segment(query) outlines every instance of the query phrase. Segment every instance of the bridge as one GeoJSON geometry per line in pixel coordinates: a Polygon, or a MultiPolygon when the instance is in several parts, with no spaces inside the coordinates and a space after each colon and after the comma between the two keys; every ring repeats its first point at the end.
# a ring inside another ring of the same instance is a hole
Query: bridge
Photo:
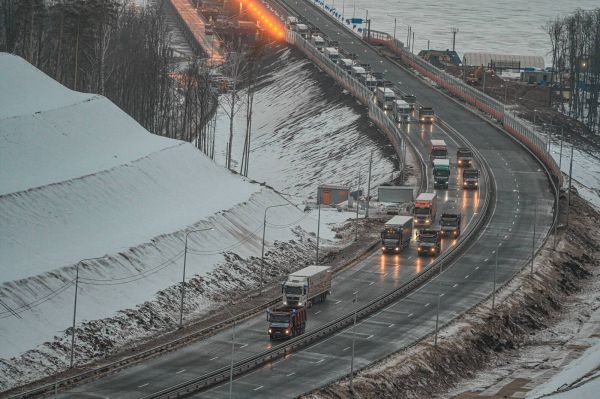
{"type": "Polygon", "coordinates": [[[308,0],[278,0],[273,5],[281,14],[303,17],[347,52],[355,54],[375,71],[383,73],[398,92],[415,94],[420,104],[434,107],[438,119],[432,127],[422,128],[415,123],[396,127],[373,102],[366,88],[343,71],[294,31],[287,31],[287,41],[317,65],[369,109],[369,115],[394,146],[402,163],[402,149],[407,146],[419,161],[422,173],[421,191],[432,191],[427,144],[431,138],[442,138],[449,144],[449,153],[455,153],[457,147],[468,146],[474,151],[477,166],[483,171],[480,191],[468,192],[460,189],[458,179],[451,180],[448,191],[439,191],[439,209],[455,200],[468,223],[459,240],[445,240],[443,255],[434,260],[419,258],[413,248],[397,256],[383,256],[376,252],[342,270],[336,270],[332,296],[324,303],[313,306],[309,312],[309,327],[304,335],[282,343],[269,342],[265,330],[265,317],[262,311],[244,315],[209,337],[178,348],[162,356],[146,359],[106,377],[75,388],[62,397],[118,397],[169,398],[184,394],[205,398],[229,397],[231,388],[233,397],[294,397],[349,375],[351,350],[355,338],[355,371],[424,339],[431,340],[433,332],[489,297],[494,287],[493,276],[497,258],[497,285],[502,286],[531,262],[533,254],[545,241],[555,224],[557,186],[561,185],[561,176],[545,148],[545,143],[494,100],[467,87],[409,53],[387,35],[370,30],[370,37],[359,37],[308,0]],[[230,373],[232,335],[235,343],[233,377],[230,373]],[[387,48],[395,57],[385,57],[374,43],[387,48]],[[355,316],[358,320],[355,331],[351,328],[355,316]]]}

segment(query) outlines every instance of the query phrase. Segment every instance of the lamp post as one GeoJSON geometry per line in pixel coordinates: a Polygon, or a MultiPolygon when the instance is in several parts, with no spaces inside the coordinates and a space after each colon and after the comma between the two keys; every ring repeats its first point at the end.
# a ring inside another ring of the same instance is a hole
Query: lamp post
{"type": "Polygon", "coordinates": [[[233,320],[232,329],[232,342],[231,355],[230,368],[229,389],[229,398],[231,399],[232,397],[233,372],[234,365],[234,361],[235,339],[235,322],[234,318],[236,318],[225,304],[224,307],[228,313],[229,313],[233,320]]]}
{"type": "Polygon", "coordinates": [[[284,206],[288,205],[287,202],[286,204],[282,204],[274,205],[266,207],[264,212],[263,227],[262,243],[261,256],[260,283],[259,281],[261,291],[262,293],[263,277],[264,257],[265,237],[266,227],[266,223],[267,211],[272,208],[284,206]]]}
{"type": "Polygon", "coordinates": [[[495,308],[495,303],[496,283],[496,279],[498,264],[498,254],[501,243],[498,243],[496,250],[495,262],[495,266],[493,276],[493,283],[492,304],[492,313],[494,312],[495,308]]]}
{"type": "Polygon", "coordinates": [[[188,243],[188,238],[190,234],[198,232],[213,230],[213,227],[207,228],[192,230],[186,232],[185,239],[183,270],[181,289],[180,309],[179,328],[183,327],[182,322],[183,324],[183,313],[184,303],[185,289],[186,267],[186,263],[188,243]]]}
{"type": "Polygon", "coordinates": [[[321,206],[321,199],[318,194],[317,198],[318,204],[318,219],[317,232],[316,251],[316,263],[314,264],[318,265],[319,263],[319,251],[320,231],[320,226],[321,206]]]}
{"type": "MultiPolygon", "coordinates": [[[[352,348],[351,360],[350,379],[350,391],[353,392],[353,375],[354,365],[355,347],[356,327],[357,311],[357,307],[355,307],[355,309],[353,319],[353,327],[352,348]]],[[[353,301],[356,305],[357,301],[357,293],[355,293],[353,301]]]]}
{"type": "Polygon", "coordinates": [[[79,275],[79,265],[87,261],[103,259],[105,257],[95,257],[93,258],[89,258],[83,259],[78,262],[76,266],[76,270],[75,289],[74,298],[73,315],[71,340],[70,363],[70,367],[68,368],[73,368],[74,362],[74,355],[75,333],[76,316],[77,306],[78,287],[79,275]]]}

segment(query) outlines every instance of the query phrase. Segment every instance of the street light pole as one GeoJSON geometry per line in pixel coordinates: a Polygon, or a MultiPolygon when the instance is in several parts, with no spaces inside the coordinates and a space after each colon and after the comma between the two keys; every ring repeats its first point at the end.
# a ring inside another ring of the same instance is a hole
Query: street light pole
{"type": "MultiPolygon", "coordinates": [[[[357,307],[355,307],[354,315],[353,320],[353,328],[352,349],[351,359],[350,380],[350,390],[353,394],[353,377],[354,363],[355,349],[356,327],[357,311],[357,307]]],[[[356,305],[357,303],[357,294],[356,292],[353,301],[356,305]]]]}
{"type": "Polygon", "coordinates": [[[319,263],[319,251],[320,231],[320,225],[321,205],[321,200],[318,195],[317,201],[318,199],[318,220],[317,233],[316,252],[316,263],[314,264],[318,265],[319,263]]]}
{"type": "Polygon", "coordinates": [[[358,239],[358,227],[359,207],[360,192],[361,178],[361,169],[359,166],[358,183],[356,194],[356,211],[355,232],[355,241],[359,240],[358,239]]]}
{"type": "Polygon", "coordinates": [[[284,206],[288,205],[287,202],[286,204],[282,204],[274,205],[266,207],[264,212],[263,229],[262,241],[261,258],[260,280],[259,284],[260,284],[261,293],[262,293],[263,279],[264,256],[265,238],[266,227],[266,223],[267,211],[272,208],[284,206]]]}
{"type": "Polygon", "coordinates": [[[531,277],[533,277],[533,272],[535,253],[535,244],[536,232],[537,212],[537,204],[535,204],[534,212],[533,231],[532,239],[531,268],[531,277]]]}
{"type": "Polygon", "coordinates": [[[73,317],[72,326],[71,339],[70,362],[70,367],[68,368],[73,368],[74,362],[74,355],[75,333],[76,318],[77,306],[78,288],[79,276],[79,267],[83,262],[102,259],[105,257],[95,257],[93,258],[89,258],[80,260],[77,264],[76,267],[75,291],[74,296],[73,317]]]}
{"type": "Polygon", "coordinates": [[[234,361],[235,339],[235,320],[233,320],[232,331],[232,341],[231,354],[230,371],[229,392],[229,399],[233,398],[232,397],[233,375],[234,361]]]}
{"type": "Polygon", "coordinates": [[[370,154],[369,166],[368,179],[368,186],[366,196],[366,208],[365,219],[369,217],[370,197],[371,181],[372,163],[373,153],[373,149],[370,154]]]}
{"type": "Polygon", "coordinates": [[[574,143],[572,143],[571,148],[571,154],[569,170],[569,175],[568,192],[567,209],[566,224],[568,227],[569,221],[571,202],[571,198],[572,176],[573,160],[574,154],[574,143]]]}
{"type": "Polygon", "coordinates": [[[206,228],[187,231],[185,237],[184,255],[183,270],[181,290],[180,309],[179,328],[183,328],[183,313],[184,303],[185,289],[186,267],[187,252],[188,244],[188,238],[191,233],[206,231],[212,230],[214,228],[210,227],[211,228],[206,228]]]}
{"type": "Polygon", "coordinates": [[[492,303],[492,314],[494,311],[495,307],[495,303],[496,283],[496,279],[498,264],[498,254],[500,246],[500,243],[498,243],[495,256],[495,266],[493,276],[493,284],[492,303]]]}

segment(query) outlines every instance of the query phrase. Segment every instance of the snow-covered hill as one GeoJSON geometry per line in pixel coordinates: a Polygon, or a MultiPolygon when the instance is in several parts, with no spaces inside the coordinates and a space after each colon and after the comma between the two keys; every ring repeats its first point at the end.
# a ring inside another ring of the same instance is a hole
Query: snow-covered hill
{"type": "MultiPolygon", "coordinates": [[[[173,326],[177,319],[178,283],[181,279],[185,233],[192,229],[213,228],[189,236],[187,275],[192,282],[186,304],[186,318],[205,314],[215,303],[211,294],[228,288],[249,289],[257,285],[256,257],[260,255],[264,210],[270,205],[287,204],[270,210],[267,234],[268,276],[275,276],[301,265],[307,255],[313,256],[314,241],[308,233],[316,230],[316,217],[296,207],[270,188],[242,178],[218,166],[189,144],[152,135],[104,97],[74,92],[60,85],[18,57],[0,52],[0,341],[0,389],[5,389],[64,366],[68,358],[68,340],[72,314],[77,263],[84,258],[101,258],[83,262],[79,270],[78,323],[84,330],[78,332],[77,362],[81,362],[104,353],[98,342],[113,347],[173,326]]],[[[342,222],[349,214],[323,211],[322,220],[331,223],[342,222]]],[[[321,227],[321,237],[332,239],[334,233],[321,227]]]]}

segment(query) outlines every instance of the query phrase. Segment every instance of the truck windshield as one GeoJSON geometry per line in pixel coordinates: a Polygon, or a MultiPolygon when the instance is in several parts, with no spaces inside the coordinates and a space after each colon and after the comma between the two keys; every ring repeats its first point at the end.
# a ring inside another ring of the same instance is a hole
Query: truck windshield
{"type": "Polygon", "coordinates": [[[478,174],[477,171],[466,171],[466,169],[463,173],[463,178],[478,178],[478,174]]]}
{"type": "Polygon", "coordinates": [[[432,155],[435,157],[447,157],[447,149],[433,149],[432,151],[432,155]]]}
{"type": "Polygon", "coordinates": [[[447,169],[434,169],[434,172],[433,172],[435,176],[444,177],[449,177],[450,175],[450,171],[447,169]]]}
{"type": "Polygon", "coordinates": [[[446,226],[456,226],[457,219],[455,218],[442,218],[441,221],[441,225],[446,226]]]}
{"type": "Polygon", "coordinates": [[[432,110],[422,110],[421,109],[420,114],[426,116],[430,116],[434,115],[434,111],[432,110]]]}
{"type": "Polygon", "coordinates": [[[472,154],[470,150],[460,150],[457,152],[457,156],[459,157],[468,158],[472,157],[472,154]]]}
{"type": "Polygon", "coordinates": [[[425,236],[420,236],[420,242],[431,243],[436,243],[437,239],[437,237],[432,235],[429,235],[425,236]]]}
{"type": "Polygon", "coordinates": [[[397,230],[395,229],[387,229],[382,232],[382,238],[385,239],[397,239],[399,238],[399,234],[397,230]]]}
{"type": "Polygon", "coordinates": [[[418,208],[414,208],[414,213],[418,215],[428,215],[429,213],[429,208],[425,208],[419,207],[418,208]]]}
{"type": "Polygon", "coordinates": [[[407,95],[403,97],[404,101],[405,101],[410,104],[410,103],[414,103],[416,101],[416,97],[412,95],[407,95]]]}
{"type": "Polygon", "coordinates": [[[269,317],[269,321],[273,323],[289,323],[289,315],[285,314],[275,314],[271,313],[269,317]]]}
{"type": "Polygon", "coordinates": [[[298,286],[287,286],[286,284],[285,289],[285,293],[287,294],[298,295],[302,295],[302,287],[298,286]]]}

